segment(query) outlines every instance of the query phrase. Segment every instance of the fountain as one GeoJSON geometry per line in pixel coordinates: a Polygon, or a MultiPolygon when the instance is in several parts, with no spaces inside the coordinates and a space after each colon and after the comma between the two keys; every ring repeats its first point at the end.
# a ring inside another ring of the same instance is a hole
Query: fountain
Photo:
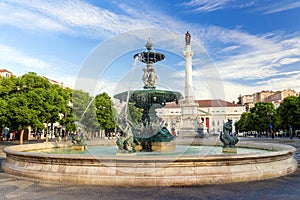
{"type": "Polygon", "coordinates": [[[104,140],[102,146],[90,146],[84,151],[73,151],[71,143],[43,143],[13,146],[5,148],[6,158],[2,163],[2,170],[6,173],[34,179],[72,184],[123,186],[185,186],[236,182],[260,180],[278,177],[290,174],[297,170],[298,165],[292,154],[297,150],[288,145],[240,141],[237,145],[237,140],[228,133],[220,138],[223,143],[214,141],[207,138],[199,138],[188,144],[175,145],[176,141],[156,115],[155,108],[164,106],[167,102],[178,101],[181,97],[180,93],[172,91],[161,90],[155,89],[155,81],[156,77],[153,64],[164,59],[164,54],[153,52],[151,43],[149,40],[146,46],[148,51],[137,54],[133,57],[147,64],[143,80],[145,85],[143,90],[128,91],[115,95],[116,98],[127,103],[132,102],[137,107],[142,109],[143,113],[140,126],[132,124],[127,114],[128,106],[125,110],[124,115],[120,116],[119,125],[124,135],[117,141],[118,147],[114,144],[109,144],[104,140]],[[236,153],[224,152],[224,148],[233,148],[236,153]]]}
{"type": "Polygon", "coordinates": [[[173,102],[179,103],[177,102],[184,97],[179,92],[164,90],[160,90],[156,89],[155,84],[157,78],[153,64],[166,58],[163,54],[152,51],[152,43],[149,37],[146,46],[147,52],[142,52],[134,55],[134,58],[146,64],[144,69],[144,74],[142,79],[145,85],[143,90],[127,91],[113,96],[121,101],[126,101],[126,108],[128,107],[128,103],[134,103],[134,106],[143,110],[142,117],[138,126],[130,122],[127,118],[128,109],[125,109],[125,114],[120,118],[123,118],[119,124],[120,128],[124,134],[117,142],[120,152],[124,153],[129,152],[134,153],[137,143],[139,146],[139,150],[144,152],[159,151],[171,151],[175,146],[174,140],[175,136],[172,135],[165,125],[164,121],[156,115],[155,108],[160,108],[166,105],[166,103],[173,102]]]}

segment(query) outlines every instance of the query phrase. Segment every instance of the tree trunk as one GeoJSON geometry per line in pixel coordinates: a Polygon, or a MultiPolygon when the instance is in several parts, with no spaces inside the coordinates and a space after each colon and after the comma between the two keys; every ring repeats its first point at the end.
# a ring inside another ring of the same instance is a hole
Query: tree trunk
{"type": "Polygon", "coordinates": [[[21,144],[22,146],[23,142],[24,128],[23,130],[22,128],[20,135],[20,146],[21,144]]]}
{"type": "Polygon", "coordinates": [[[46,142],[48,142],[48,120],[46,123],[46,142]]]}

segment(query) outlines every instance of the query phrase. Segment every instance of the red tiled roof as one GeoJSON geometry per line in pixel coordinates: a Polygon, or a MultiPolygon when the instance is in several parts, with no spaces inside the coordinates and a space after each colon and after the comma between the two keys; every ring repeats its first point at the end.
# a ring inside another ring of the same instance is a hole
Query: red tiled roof
{"type": "Polygon", "coordinates": [[[0,69],[0,73],[3,72],[4,72],[13,73],[9,71],[10,70],[4,69],[0,69]]]}
{"type": "Polygon", "coordinates": [[[180,108],[180,103],[176,104],[175,102],[170,102],[172,103],[167,103],[164,108],[180,108]]]}
{"type": "Polygon", "coordinates": [[[196,100],[198,103],[200,108],[201,107],[230,107],[241,106],[241,105],[233,103],[218,99],[214,100],[196,100]]]}
{"type": "Polygon", "coordinates": [[[44,76],[41,76],[44,78],[50,81],[50,82],[59,84],[59,82],[48,78],[44,76]]]}
{"type": "MultiPolygon", "coordinates": [[[[215,100],[195,100],[199,105],[200,109],[202,107],[229,107],[242,106],[239,104],[237,104],[229,102],[222,100],[217,99],[215,100]]],[[[177,104],[174,102],[170,103],[167,103],[165,107],[166,108],[179,108],[180,106],[180,102],[177,104]]]]}

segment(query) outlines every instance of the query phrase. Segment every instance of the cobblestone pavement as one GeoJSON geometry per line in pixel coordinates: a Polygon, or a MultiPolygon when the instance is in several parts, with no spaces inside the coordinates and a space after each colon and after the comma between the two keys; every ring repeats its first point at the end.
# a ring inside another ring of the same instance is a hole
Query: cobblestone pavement
{"type": "MultiPolygon", "coordinates": [[[[238,183],[215,185],[211,185],[188,187],[119,187],[99,186],[86,186],[76,185],[58,184],[27,179],[9,175],[0,171],[0,200],[59,200],[69,199],[76,200],[87,199],[91,200],[98,199],[141,199],[145,200],[152,199],[162,199],[166,200],[171,199],[188,199],[221,200],[225,199],[232,200],[244,199],[259,200],[300,200],[300,171],[299,168],[296,172],[290,175],[278,178],[261,181],[246,182],[238,183]]],[[[252,138],[248,140],[282,143],[291,145],[297,148],[297,152],[294,155],[298,162],[298,167],[300,164],[300,139],[296,138],[292,139],[260,139],[252,138]]],[[[0,141],[0,165],[2,160],[5,159],[1,149],[7,145],[12,145],[12,142],[8,142],[0,141]]]]}

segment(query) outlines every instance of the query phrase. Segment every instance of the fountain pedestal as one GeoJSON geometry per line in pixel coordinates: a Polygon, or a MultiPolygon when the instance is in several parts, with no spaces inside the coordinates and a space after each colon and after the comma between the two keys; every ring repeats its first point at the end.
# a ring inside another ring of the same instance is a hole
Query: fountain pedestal
{"type": "Polygon", "coordinates": [[[87,149],[87,145],[72,145],[71,148],[72,150],[76,150],[85,151],[87,149]]]}
{"type": "Polygon", "coordinates": [[[235,147],[223,147],[222,150],[223,153],[237,153],[237,148],[235,147]]]}

